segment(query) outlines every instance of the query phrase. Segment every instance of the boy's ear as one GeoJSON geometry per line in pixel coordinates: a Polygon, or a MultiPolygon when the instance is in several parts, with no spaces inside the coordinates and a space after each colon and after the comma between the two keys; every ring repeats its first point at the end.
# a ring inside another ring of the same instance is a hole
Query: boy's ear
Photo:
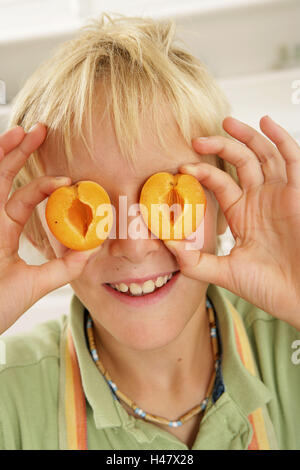
{"type": "Polygon", "coordinates": [[[217,235],[223,235],[228,227],[228,224],[224,214],[219,205],[217,220],[217,235]]]}

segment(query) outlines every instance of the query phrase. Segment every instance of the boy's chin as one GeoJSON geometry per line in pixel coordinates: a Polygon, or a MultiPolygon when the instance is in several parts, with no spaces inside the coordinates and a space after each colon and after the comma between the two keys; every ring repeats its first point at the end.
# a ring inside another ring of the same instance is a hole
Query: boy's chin
{"type": "Polygon", "coordinates": [[[159,350],[172,344],[184,329],[184,325],[181,324],[176,327],[173,320],[173,324],[172,329],[167,327],[155,328],[145,327],[144,331],[137,330],[133,332],[121,334],[120,332],[114,335],[118,342],[122,344],[126,347],[132,350],[141,351],[150,351],[159,350]]]}

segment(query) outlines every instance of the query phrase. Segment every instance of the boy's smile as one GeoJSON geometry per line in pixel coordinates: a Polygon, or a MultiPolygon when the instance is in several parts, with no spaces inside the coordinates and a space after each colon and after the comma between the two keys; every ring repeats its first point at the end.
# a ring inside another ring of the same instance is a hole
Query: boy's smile
{"type": "Polygon", "coordinates": [[[105,283],[104,286],[110,294],[114,296],[117,299],[133,307],[140,307],[146,305],[152,305],[160,301],[164,296],[169,294],[179,276],[180,271],[178,270],[171,273],[161,274],[160,276],[148,277],[148,280],[142,282],[142,279],[128,280],[126,283],[122,281],[114,285],[105,283]]]}

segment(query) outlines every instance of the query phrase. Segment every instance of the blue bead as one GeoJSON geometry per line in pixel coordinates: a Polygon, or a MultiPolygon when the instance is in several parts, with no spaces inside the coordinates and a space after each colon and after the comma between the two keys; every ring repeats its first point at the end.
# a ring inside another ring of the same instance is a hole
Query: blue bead
{"type": "Polygon", "coordinates": [[[205,409],[207,405],[208,399],[207,398],[203,400],[201,404],[201,409],[204,410],[205,410],[205,409]]]}
{"type": "Polygon", "coordinates": [[[98,359],[98,355],[96,349],[92,349],[91,351],[92,355],[94,361],[97,361],[98,359]]]}
{"type": "Polygon", "coordinates": [[[136,414],[144,418],[146,415],[146,414],[143,410],[139,408],[135,408],[134,411],[136,414]]]}
{"type": "Polygon", "coordinates": [[[108,380],[108,383],[114,391],[117,391],[118,389],[115,383],[110,380],[108,380]]]}
{"type": "Polygon", "coordinates": [[[211,337],[216,337],[216,328],[214,327],[212,327],[210,333],[211,337]]]}
{"type": "Polygon", "coordinates": [[[170,421],[169,423],[169,427],[178,427],[182,425],[182,422],[180,421],[170,421]]]}

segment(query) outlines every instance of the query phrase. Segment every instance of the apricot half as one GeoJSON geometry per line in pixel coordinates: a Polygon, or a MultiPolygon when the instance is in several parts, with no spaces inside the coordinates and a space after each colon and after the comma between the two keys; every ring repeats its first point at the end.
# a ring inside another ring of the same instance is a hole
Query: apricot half
{"type": "Polygon", "coordinates": [[[202,221],[206,210],[206,199],[204,190],[200,183],[194,176],[185,174],[179,174],[174,175],[166,172],[160,172],[152,175],[144,184],[140,194],[140,211],[143,218],[150,231],[160,239],[167,240],[185,239],[194,232],[195,232],[202,221]]]}
{"type": "Polygon", "coordinates": [[[113,224],[113,212],[109,196],[102,186],[92,181],[80,181],[73,185],[60,187],[53,192],[49,197],[47,202],[45,214],[47,223],[52,233],[63,245],[74,250],[82,251],[95,248],[103,243],[108,236],[113,224]]]}

